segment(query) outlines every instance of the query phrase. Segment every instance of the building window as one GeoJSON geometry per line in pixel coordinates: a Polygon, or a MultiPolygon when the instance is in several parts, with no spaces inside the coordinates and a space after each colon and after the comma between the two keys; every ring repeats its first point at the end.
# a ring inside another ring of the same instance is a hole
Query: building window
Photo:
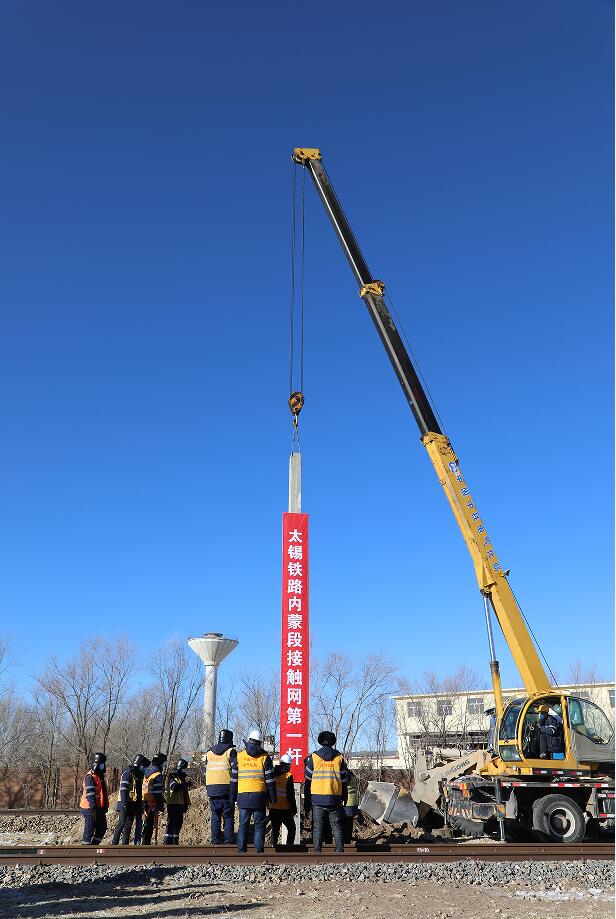
{"type": "Polygon", "coordinates": [[[610,689],[612,690],[608,690],[610,707],[615,709],[615,689],[610,689]]]}
{"type": "Polygon", "coordinates": [[[467,710],[468,714],[475,715],[480,715],[484,713],[484,701],[483,697],[467,697],[467,710]]]}
{"type": "Polygon", "coordinates": [[[444,717],[451,716],[453,712],[453,707],[451,699],[438,699],[437,702],[437,717],[444,717]]]}
{"type": "Polygon", "coordinates": [[[588,690],[578,690],[574,692],[575,697],[576,696],[587,700],[590,700],[590,691],[588,690]]]}
{"type": "Polygon", "coordinates": [[[407,701],[407,716],[411,718],[421,718],[421,703],[415,700],[407,701]]]}

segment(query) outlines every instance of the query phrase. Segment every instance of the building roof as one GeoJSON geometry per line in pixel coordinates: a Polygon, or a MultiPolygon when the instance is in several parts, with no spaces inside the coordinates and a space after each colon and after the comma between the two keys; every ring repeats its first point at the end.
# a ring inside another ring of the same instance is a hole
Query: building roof
{"type": "MultiPolygon", "coordinates": [[[[391,696],[396,701],[412,700],[424,698],[431,699],[470,696],[493,695],[493,688],[475,688],[477,689],[432,693],[413,693],[391,696]]],[[[613,681],[600,682],[581,684],[564,684],[553,688],[551,691],[563,691],[575,694],[575,692],[602,689],[614,689],[615,685],[613,681]]],[[[503,688],[503,695],[527,695],[527,689],[519,687],[517,688],[503,688]]]]}

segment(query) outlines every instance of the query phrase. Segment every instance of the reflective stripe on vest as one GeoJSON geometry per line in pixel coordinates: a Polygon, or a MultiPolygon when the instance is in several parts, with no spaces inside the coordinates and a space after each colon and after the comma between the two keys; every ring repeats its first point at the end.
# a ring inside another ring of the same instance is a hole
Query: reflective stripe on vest
{"type": "Polygon", "coordinates": [[[346,806],[350,807],[358,805],[358,784],[356,776],[350,776],[348,782],[347,797],[346,806]]]}
{"type": "Polygon", "coordinates": [[[155,779],[162,775],[160,770],[153,773],[149,776],[145,776],[143,780],[142,791],[142,796],[144,801],[149,800],[147,801],[154,802],[157,798],[149,792],[149,784],[155,779]]]}
{"type": "Polygon", "coordinates": [[[84,809],[91,809],[91,804],[86,795],[86,779],[88,775],[94,779],[95,787],[95,807],[100,808],[107,806],[108,802],[102,780],[96,773],[91,770],[86,775],[83,780],[82,793],[79,806],[84,809]]]}
{"type": "Polygon", "coordinates": [[[263,753],[256,757],[252,757],[246,751],[242,751],[237,754],[238,770],[238,794],[254,792],[266,792],[267,788],[264,772],[264,765],[267,754],[263,753]]]}
{"type": "Polygon", "coordinates": [[[222,754],[216,754],[211,751],[207,752],[206,769],[206,786],[217,785],[230,785],[230,759],[232,748],[230,748],[222,754]]]}
{"type": "MultiPolygon", "coordinates": [[[[137,779],[134,773],[131,770],[131,778],[129,787],[128,792],[128,799],[135,804],[138,800],[138,796],[137,779]]],[[[118,791],[118,802],[122,801],[121,800],[122,786],[123,782],[121,781],[120,787],[118,791]]]]}
{"type": "Polygon", "coordinates": [[[288,772],[275,776],[277,799],[275,803],[269,803],[269,810],[290,810],[291,808],[286,791],[286,788],[290,773],[288,772]]]}
{"type": "Polygon", "coordinates": [[[311,782],[311,792],[313,796],[342,796],[341,768],[342,760],[342,755],[338,753],[331,762],[323,759],[315,753],[312,754],[313,766],[313,772],[311,782]]]}

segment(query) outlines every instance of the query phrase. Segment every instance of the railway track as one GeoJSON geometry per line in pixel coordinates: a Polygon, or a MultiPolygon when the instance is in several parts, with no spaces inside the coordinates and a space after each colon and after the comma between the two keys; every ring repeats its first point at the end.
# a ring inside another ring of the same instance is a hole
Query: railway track
{"type": "Polygon", "coordinates": [[[297,846],[291,852],[268,849],[262,855],[251,850],[242,855],[232,846],[158,846],[138,847],[116,846],[84,847],[78,845],[0,848],[0,865],[80,865],[97,864],[120,865],[188,865],[192,864],[241,865],[273,865],[378,862],[385,864],[400,862],[509,861],[546,861],[614,860],[614,844],[600,842],[574,845],[541,843],[522,844],[518,843],[400,845],[365,847],[359,846],[337,855],[332,848],[325,847],[322,854],[311,853],[306,848],[297,846]]]}

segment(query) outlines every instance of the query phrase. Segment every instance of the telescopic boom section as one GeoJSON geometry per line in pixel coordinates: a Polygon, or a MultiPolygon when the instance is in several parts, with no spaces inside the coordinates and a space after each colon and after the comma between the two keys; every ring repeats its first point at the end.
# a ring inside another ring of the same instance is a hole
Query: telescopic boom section
{"type": "Polygon", "coordinates": [[[428,399],[384,300],[384,283],[373,279],[322,163],[319,150],[298,148],[292,154],[293,161],[306,167],[310,173],[359,286],[359,293],[367,308],[388,355],[419,428],[422,436],[431,431],[440,434],[440,428],[428,399]]]}
{"type": "MultiPolygon", "coordinates": [[[[308,169],[360,288],[360,295],[366,305],[391,362],[419,428],[422,442],[426,448],[472,557],[480,590],[489,599],[526,688],[530,693],[550,691],[550,684],[518,606],[460,469],[457,458],[449,440],[442,432],[426,394],[383,298],[384,283],[373,279],[322,163],[320,151],[314,148],[295,148],[292,160],[308,169]]],[[[503,712],[498,662],[494,661],[493,678],[498,716],[503,712]]]]}

